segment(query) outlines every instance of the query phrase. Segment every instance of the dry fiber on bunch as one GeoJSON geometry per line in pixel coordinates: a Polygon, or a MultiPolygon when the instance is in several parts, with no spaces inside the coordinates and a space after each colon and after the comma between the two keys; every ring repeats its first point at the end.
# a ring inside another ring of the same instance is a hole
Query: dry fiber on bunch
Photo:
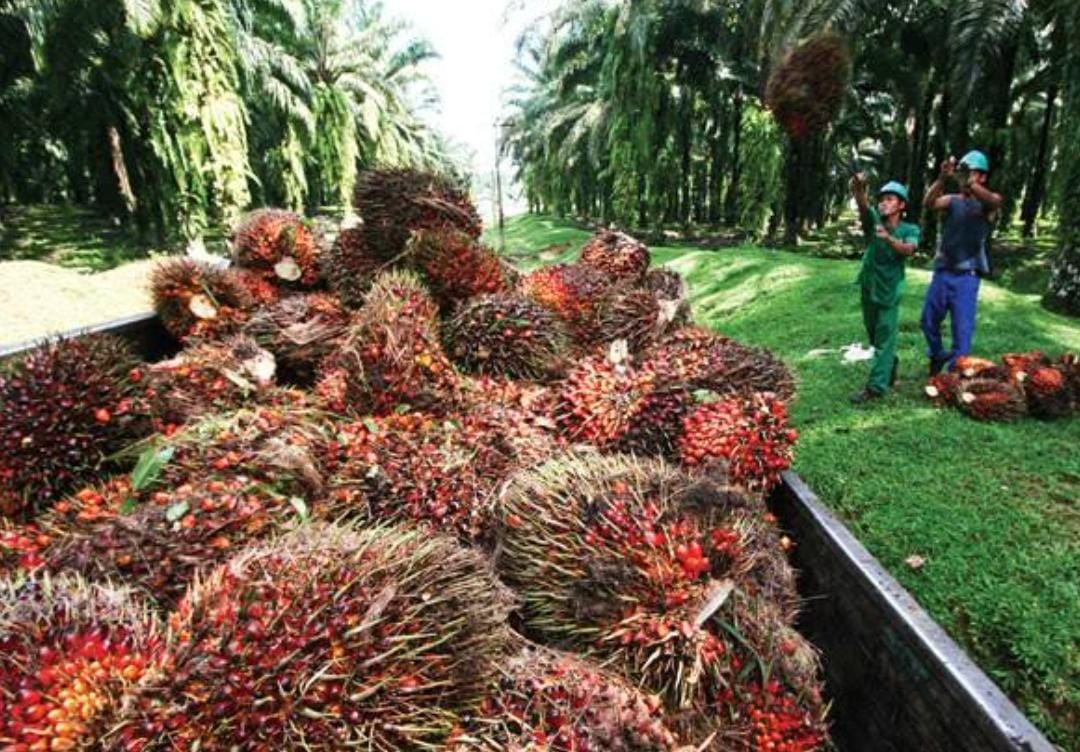
{"type": "Polygon", "coordinates": [[[155,266],[150,277],[150,286],[155,310],[165,328],[172,336],[181,341],[200,338],[215,339],[237,331],[248,316],[255,302],[250,291],[235,271],[222,269],[190,258],[168,259],[155,266]]]}
{"type": "Polygon", "coordinates": [[[243,331],[274,356],[278,365],[291,371],[295,378],[311,376],[323,358],[331,352],[347,328],[349,317],[337,299],[322,292],[289,296],[272,306],[255,312],[243,331]]]}
{"type": "Polygon", "coordinates": [[[239,222],[232,236],[233,255],[237,265],[277,284],[293,284],[310,288],[320,281],[319,249],[313,232],[303,218],[286,210],[270,208],[254,211],[239,222]]]}

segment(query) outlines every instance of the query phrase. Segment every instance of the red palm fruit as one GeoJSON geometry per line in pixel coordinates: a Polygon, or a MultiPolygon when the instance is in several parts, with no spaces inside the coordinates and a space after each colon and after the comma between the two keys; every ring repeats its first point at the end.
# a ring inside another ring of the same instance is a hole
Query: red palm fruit
{"type": "Polygon", "coordinates": [[[340,230],[329,249],[322,255],[322,275],[330,288],[339,298],[344,306],[351,309],[359,308],[363,304],[365,296],[376,278],[381,272],[389,270],[393,265],[382,260],[373,254],[366,244],[363,227],[358,225],[340,230]]]}
{"type": "Polygon", "coordinates": [[[53,538],[33,523],[21,524],[0,519],[0,580],[14,580],[19,576],[34,572],[44,564],[43,554],[53,542],[53,538]]]}
{"type": "Polygon", "coordinates": [[[135,601],[127,589],[87,584],[75,577],[0,582],[0,722],[0,737],[6,750],[94,750],[115,721],[129,689],[157,662],[162,648],[157,626],[150,614],[135,601]]]}
{"type": "Polygon", "coordinates": [[[998,378],[1001,374],[1001,367],[993,361],[976,356],[965,355],[956,358],[951,370],[963,378],[969,379],[974,378],[998,378]]]}
{"type": "Polygon", "coordinates": [[[111,748],[120,750],[199,749],[215,752],[233,749],[377,750],[432,749],[446,741],[463,716],[476,713],[508,643],[507,598],[479,555],[425,532],[392,527],[354,529],[314,523],[275,540],[250,548],[195,583],[170,620],[175,636],[161,671],[145,680],[112,738],[111,748]]]}
{"type": "Polygon", "coordinates": [[[274,356],[276,361],[294,380],[304,383],[309,382],[322,360],[334,349],[347,329],[349,317],[336,298],[324,293],[310,293],[290,296],[270,307],[257,311],[244,327],[244,332],[274,356]]]}
{"type": "Polygon", "coordinates": [[[569,441],[587,443],[601,448],[613,446],[624,439],[636,422],[642,410],[649,404],[648,398],[656,393],[655,375],[651,371],[638,369],[628,364],[616,364],[607,358],[594,356],[586,359],[568,372],[559,389],[556,417],[564,435],[569,441]]]}
{"type": "Polygon", "coordinates": [[[469,234],[453,229],[423,229],[415,232],[407,242],[407,252],[412,266],[422,273],[433,296],[444,311],[452,310],[458,303],[479,295],[500,293],[509,289],[504,264],[492,250],[480,244],[469,234]]]}
{"type": "Polygon", "coordinates": [[[252,309],[273,305],[281,299],[282,289],[273,281],[250,269],[232,267],[226,271],[226,274],[239,283],[253,303],[252,309]]]}
{"type": "Polygon", "coordinates": [[[836,116],[841,108],[848,88],[851,71],[851,59],[844,40],[832,31],[817,34],[789,52],[773,69],[766,87],[766,105],[783,129],[795,140],[806,138],[823,130],[836,116]]]}
{"type": "Polygon", "coordinates": [[[1073,395],[1065,373],[1062,369],[1052,366],[1041,366],[1033,369],[1023,384],[1029,411],[1034,416],[1045,419],[1053,419],[1067,416],[1073,411],[1073,395]]]}
{"type": "Polygon", "coordinates": [[[1060,356],[1056,364],[1065,374],[1073,396],[1074,408],[1080,409],[1080,356],[1071,353],[1067,353],[1060,356]]]}
{"type": "Polygon", "coordinates": [[[754,491],[768,492],[779,481],[780,473],[791,466],[793,445],[797,439],[797,432],[789,427],[787,410],[783,401],[770,394],[760,393],[742,397],[731,397],[698,406],[683,420],[683,431],[679,441],[680,461],[689,468],[706,467],[718,460],[727,464],[729,476],[732,481],[754,491]]]}
{"type": "Polygon", "coordinates": [[[612,291],[610,281],[601,271],[587,267],[561,264],[549,267],[542,267],[523,278],[520,284],[520,290],[522,294],[554,312],[563,320],[575,342],[585,345],[598,341],[601,333],[599,314],[605,298],[612,291]]]}
{"type": "Polygon", "coordinates": [[[611,230],[601,230],[586,242],[581,249],[579,264],[596,270],[610,276],[612,280],[629,282],[637,285],[643,280],[650,263],[650,255],[646,245],[626,234],[611,230]]]}
{"type": "Polygon", "coordinates": [[[942,407],[953,405],[959,394],[960,378],[953,372],[942,372],[930,377],[924,388],[924,392],[935,406],[942,407]]]}
{"type": "Polygon", "coordinates": [[[1039,351],[1031,351],[1022,353],[1007,353],[1001,356],[1002,362],[1009,373],[1010,380],[1017,384],[1022,384],[1033,370],[1042,366],[1050,365],[1050,359],[1039,351]]]}
{"type": "Polygon", "coordinates": [[[738,721],[733,725],[740,730],[739,736],[746,740],[744,744],[734,748],[764,752],[768,750],[784,750],[788,752],[818,752],[829,748],[828,727],[819,703],[807,702],[805,698],[779,681],[774,680],[763,683],[752,683],[733,692],[735,696],[733,705],[739,708],[738,721]]]}
{"type": "Polygon", "coordinates": [[[284,209],[264,208],[250,213],[238,223],[231,238],[234,259],[239,267],[253,271],[263,278],[281,285],[293,284],[306,287],[313,286],[320,281],[319,250],[314,234],[308,224],[299,216],[284,209]]]}
{"type": "Polygon", "coordinates": [[[126,342],[108,335],[90,335],[82,338],[47,342],[11,360],[0,374],[0,516],[27,516],[94,476],[104,465],[104,458],[150,429],[138,410],[137,389],[130,376],[137,362],[126,342]]]}
{"type": "Polygon", "coordinates": [[[1008,421],[1018,419],[1027,413],[1027,407],[1023,392],[1017,387],[1008,382],[997,379],[974,379],[961,380],[957,388],[955,403],[959,410],[976,420],[991,421],[1008,421]]]}
{"type": "Polygon", "coordinates": [[[361,175],[357,183],[354,196],[354,206],[363,221],[362,227],[367,247],[381,260],[390,261],[404,252],[407,241],[412,232],[425,229],[453,229],[464,233],[473,239],[480,237],[481,223],[476,210],[466,192],[446,177],[407,168],[374,169],[361,175]]]}
{"type": "Polygon", "coordinates": [[[670,459],[676,458],[678,443],[681,434],[683,419],[696,405],[693,395],[687,389],[655,392],[646,396],[631,425],[616,445],[620,451],[641,456],[658,456],[670,459]]]}
{"type": "Polygon", "coordinates": [[[173,258],[160,263],[151,271],[150,282],[154,308],[163,325],[173,337],[181,341],[195,338],[214,339],[237,331],[256,303],[244,279],[232,270],[226,270],[188,258],[173,258]]]}

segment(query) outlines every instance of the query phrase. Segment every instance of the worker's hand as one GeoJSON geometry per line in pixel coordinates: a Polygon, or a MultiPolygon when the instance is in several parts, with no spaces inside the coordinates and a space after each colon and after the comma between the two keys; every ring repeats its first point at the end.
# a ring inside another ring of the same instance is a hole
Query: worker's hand
{"type": "Polygon", "coordinates": [[[876,228],[875,233],[878,238],[884,240],[890,240],[891,236],[888,230],[883,226],[879,224],[876,228]]]}
{"type": "Polygon", "coordinates": [[[868,184],[867,178],[865,172],[857,172],[851,176],[849,185],[854,194],[863,194],[867,190],[868,184]]]}
{"type": "Polygon", "coordinates": [[[955,157],[951,156],[942,161],[940,169],[940,178],[945,179],[952,175],[955,171],[957,162],[955,157]]]}

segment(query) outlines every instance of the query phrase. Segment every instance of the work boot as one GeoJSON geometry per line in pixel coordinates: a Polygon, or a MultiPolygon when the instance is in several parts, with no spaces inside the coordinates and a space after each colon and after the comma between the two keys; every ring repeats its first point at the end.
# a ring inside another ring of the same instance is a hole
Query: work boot
{"type": "Polygon", "coordinates": [[[930,358],[928,372],[929,370],[929,376],[932,377],[940,373],[949,359],[948,356],[938,356],[930,358]]]}
{"type": "Polygon", "coordinates": [[[889,383],[891,387],[895,386],[898,378],[899,360],[898,356],[894,357],[894,361],[889,383]]]}
{"type": "Polygon", "coordinates": [[[862,405],[880,399],[884,396],[882,393],[868,387],[854,394],[850,398],[850,402],[855,405],[862,405]]]}

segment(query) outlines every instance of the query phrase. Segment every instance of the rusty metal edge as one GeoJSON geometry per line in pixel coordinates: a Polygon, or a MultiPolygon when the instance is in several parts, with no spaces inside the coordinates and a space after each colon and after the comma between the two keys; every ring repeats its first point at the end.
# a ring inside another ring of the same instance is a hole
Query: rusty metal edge
{"type": "Polygon", "coordinates": [[[822,502],[795,472],[784,472],[782,481],[790,498],[797,501],[797,512],[809,520],[830,546],[842,565],[885,612],[893,617],[893,626],[907,633],[914,646],[940,667],[956,695],[969,701],[988,732],[1000,740],[1003,749],[1013,749],[1019,752],[1057,752],[1056,748],[1045,737],[945,631],[886,570],[822,502]]]}

